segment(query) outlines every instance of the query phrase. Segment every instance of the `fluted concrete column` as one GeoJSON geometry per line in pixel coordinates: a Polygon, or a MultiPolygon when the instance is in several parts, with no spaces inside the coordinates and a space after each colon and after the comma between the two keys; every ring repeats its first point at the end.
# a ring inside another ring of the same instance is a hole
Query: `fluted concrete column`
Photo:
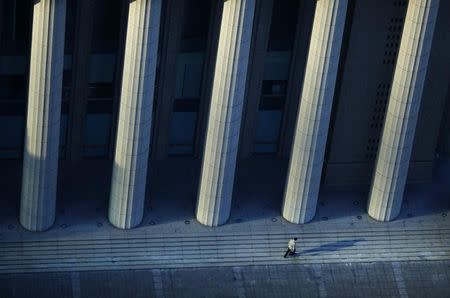
{"type": "Polygon", "coordinates": [[[216,226],[226,222],[230,213],[237,153],[245,90],[250,47],[255,9],[255,0],[229,0],[224,2],[215,72],[214,77],[211,103],[201,175],[196,213],[197,219],[200,223],[210,226],[216,226]]]}
{"type": "Polygon", "coordinates": [[[439,0],[409,0],[400,47],[391,90],[381,142],[378,154],[369,198],[368,209],[368,214],[376,220],[385,221],[392,220],[399,214],[406,182],[417,120],[428,63],[436,17],[439,4],[439,0]]]}
{"type": "Polygon", "coordinates": [[[284,218],[293,223],[304,223],[309,221],[314,217],[317,203],[329,124],[343,34],[346,18],[347,0],[322,0],[317,1],[310,44],[305,73],[302,92],[287,179],[287,181],[282,208],[282,214],[284,218]]]}
{"type": "Polygon", "coordinates": [[[151,123],[159,32],[161,7],[161,0],[130,0],[122,82],[121,97],[115,153],[112,178],[109,211],[109,220],[115,226],[121,228],[131,228],[137,226],[142,220],[144,207],[147,171],[147,166],[151,133],[151,123]]]}
{"type": "Polygon", "coordinates": [[[63,71],[66,0],[41,0],[34,1],[28,97],[27,120],[24,153],[20,214],[20,222],[23,227],[32,231],[42,231],[50,228],[55,219],[59,144],[61,99],[63,71]]]}

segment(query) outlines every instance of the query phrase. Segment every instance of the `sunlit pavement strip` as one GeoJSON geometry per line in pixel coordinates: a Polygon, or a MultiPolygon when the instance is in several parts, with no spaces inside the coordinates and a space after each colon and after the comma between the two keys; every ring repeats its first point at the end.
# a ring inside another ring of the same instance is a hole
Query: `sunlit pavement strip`
{"type": "Polygon", "coordinates": [[[319,291],[319,297],[321,298],[323,298],[327,297],[327,294],[324,282],[321,275],[321,269],[320,265],[316,264],[315,264],[311,267],[313,268],[314,276],[317,282],[319,291]]]}
{"type": "Polygon", "coordinates": [[[154,288],[156,297],[159,298],[160,298],[164,297],[163,292],[162,279],[161,275],[161,271],[158,269],[154,269],[152,270],[153,284],[154,288]]]}
{"type": "Polygon", "coordinates": [[[71,276],[72,294],[73,298],[81,298],[81,293],[80,280],[80,276],[79,272],[71,272],[71,276]]]}
{"type": "Polygon", "coordinates": [[[402,274],[401,268],[399,263],[397,262],[391,262],[392,266],[396,283],[397,285],[397,290],[398,288],[400,298],[408,298],[408,296],[404,280],[402,274]]]}

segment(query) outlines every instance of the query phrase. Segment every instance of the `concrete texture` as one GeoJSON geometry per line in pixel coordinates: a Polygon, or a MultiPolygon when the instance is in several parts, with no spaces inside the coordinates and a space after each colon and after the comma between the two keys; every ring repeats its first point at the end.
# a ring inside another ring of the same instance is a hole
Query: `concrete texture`
{"type": "Polygon", "coordinates": [[[239,138],[246,85],[247,72],[255,9],[255,0],[233,0],[224,2],[216,64],[213,83],[212,94],[200,182],[196,214],[198,221],[204,225],[213,226],[224,224],[230,215],[239,138]]]}
{"type": "Polygon", "coordinates": [[[369,197],[368,214],[376,220],[385,221],[393,220],[400,212],[410,161],[418,116],[431,47],[435,23],[439,5],[439,0],[410,0],[408,6],[402,37],[389,100],[383,132],[376,163],[373,180],[369,197]]]}
{"type": "Polygon", "coordinates": [[[27,121],[24,153],[20,215],[20,223],[27,229],[33,231],[42,231],[51,227],[55,219],[55,213],[58,167],[62,81],[63,77],[64,48],[66,0],[42,0],[34,2],[30,65],[27,121]]]}
{"type": "Polygon", "coordinates": [[[151,134],[152,112],[159,33],[161,6],[161,0],[137,0],[130,2],[124,63],[121,97],[116,146],[111,185],[109,213],[109,220],[115,226],[121,228],[131,228],[136,226],[141,222],[144,208],[149,149],[151,134]]]}
{"type": "Polygon", "coordinates": [[[202,268],[103,271],[96,271],[61,273],[22,274],[0,275],[0,290],[3,298],[39,297],[70,297],[74,298],[91,297],[105,298],[120,297],[246,297],[393,297],[450,297],[450,261],[435,261],[421,262],[412,262],[347,263],[341,264],[241,266],[202,268]]]}
{"type": "Polygon", "coordinates": [[[321,189],[316,217],[306,225],[290,224],[279,215],[287,163],[265,159],[256,159],[239,165],[237,172],[236,194],[228,224],[214,228],[206,227],[195,220],[195,192],[200,164],[195,161],[174,159],[152,165],[149,180],[151,200],[147,201],[142,224],[133,230],[120,230],[109,224],[107,218],[108,201],[107,192],[110,166],[99,161],[93,167],[90,161],[83,169],[78,163],[75,169],[61,169],[63,195],[58,204],[58,215],[54,227],[43,233],[31,233],[18,224],[16,206],[6,199],[0,202],[0,297],[224,297],[399,297],[437,297],[449,297],[450,223],[448,215],[450,206],[448,182],[450,171],[450,160],[438,160],[433,183],[418,185],[407,185],[404,204],[397,220],[390,222],[378,222],[368,216],[365,209],[367,193],[321,189]],[[299,237],[297,258],[283,259],[288,239],[293,236],[299,237]]]}
{"type": "Polygon", "coordinates": [[[319,193],[321,176],[326,145],[331,112],[343,34],[346,17],[347,0],[328,0],[317,2],[312,31],[309,51],[304,80],[291,157],[287,179],[285,194],[282,210],[283,217],[292,223],[304,223],[309,221],[314,217],[319,193]]]}

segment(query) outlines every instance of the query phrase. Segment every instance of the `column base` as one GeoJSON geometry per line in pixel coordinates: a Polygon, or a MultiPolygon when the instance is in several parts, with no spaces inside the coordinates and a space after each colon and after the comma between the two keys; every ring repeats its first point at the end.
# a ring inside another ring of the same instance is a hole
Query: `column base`
{"type": "Polygon", "coordinates": [[[143,217],[143,215],[133,217],[133,218],[129,219],[125,217],[117,216],[114,212],[110,210],[108,215],[108,219],[111,224],[112,225],[117,228],[120,229],[124,230],[128,229],[132,229],[140,225],[142,221],[143,217]]]}
{"type": "Polygon", "coordinates": [[[28,222],[20,216],[19,221],[20,225],[25,229],[32,232],[43,232],[48,230],[53,226],[55,221],[55,217],[54,217],[50,220],[44,223],[38,224],[33,225],[28,222]]]}
{"type": "Polygon", "coordinates": [[[368,208],[367,213],[369,216],[371,218],[377,221],[382,222],[389,222],[394,220],[399,216],[400,212],[393,212],[389,214],[375,214],[375,212],[370,210],[370,208],[368,208]]]}
{"type": "Polygon", "coordinates": [[[217,216],[212,216],[212,220],[211,218],[205,218],[201,216],[200,217],[197,211],[196,214],[196,220],[201,224],[205,226],[211,227],[215,227],[223,225],[227,223],[229,219],[230,215],[229,213],[227,216],[222,216],[222,220],[220,217],[216,220],[217,216]]]}
{"type": "Polygon", "coordinates": [[[308,214],[308,216],[298,217],[298,218],[294,216],[286,214],[286,212],[282,212],[282,217],[287,221],[294,224],[304,224],[308,223],[312,221],[315,215],[315,212],[311,214],[308,214]]]}

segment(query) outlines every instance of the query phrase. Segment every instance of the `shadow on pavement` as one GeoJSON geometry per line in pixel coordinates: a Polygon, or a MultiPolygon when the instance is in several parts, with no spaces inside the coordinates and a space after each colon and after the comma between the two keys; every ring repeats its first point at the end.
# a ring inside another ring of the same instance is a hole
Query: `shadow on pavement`
{"type": "Polygon", "coordinates": [[[341,249],[349,247],[354,246],[356,243],[365,241],[365,239],[357,239],[353,240],[348,240],[336,241],[338,242],[324,244],[318,247],[310,249],[297,252],[295,256],[299,256],[303,255],[314,256],[320,254],[320,252],[329,252],[341,250],[341,249]]]}

